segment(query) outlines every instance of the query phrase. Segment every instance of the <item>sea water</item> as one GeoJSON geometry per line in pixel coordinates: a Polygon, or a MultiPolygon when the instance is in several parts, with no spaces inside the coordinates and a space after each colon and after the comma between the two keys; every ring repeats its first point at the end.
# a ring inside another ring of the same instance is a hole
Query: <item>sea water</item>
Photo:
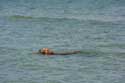
{"type": "Polygon", "coordinates": [[[124,83],[125,81],[125,0],[0,0],[0,83],[124,83]],[[44,47],[50,48],[56,52],[74,51],[79,50],[83,53],[78,54],[63,56],[58,55],[50,56],[45,56],[38,54],[32,54],[32,52],[35,52],[41,48],[46,48],[44,47]]]}

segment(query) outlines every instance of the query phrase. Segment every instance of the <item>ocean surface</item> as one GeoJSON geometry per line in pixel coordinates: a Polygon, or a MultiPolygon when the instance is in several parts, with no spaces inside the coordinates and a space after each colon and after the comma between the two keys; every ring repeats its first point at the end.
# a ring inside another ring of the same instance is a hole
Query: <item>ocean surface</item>
{"type": "Polygon", "coordinates": [[[0,83],[125,83],[125,0],[0,0],[0,83]],[[64,56],[59,55],[49,56],[45,56],[38,54],[31,54],[39,49],[44,47],[50,48],[56,52],[60,52],[80,50],[83,53],[64,56]]]}

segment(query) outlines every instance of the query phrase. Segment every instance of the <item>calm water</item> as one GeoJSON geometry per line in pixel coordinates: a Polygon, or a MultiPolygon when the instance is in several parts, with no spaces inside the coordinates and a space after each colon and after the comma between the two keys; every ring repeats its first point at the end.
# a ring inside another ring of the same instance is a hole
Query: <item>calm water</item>
{"type": "Polygon", "coordinates": [[[0,83],[124,83],[125,81],[125,21],[125,0],[65,0],[1,0],[0,3],[0,83]],[[79,50],[84,51],[80,54],[71,55],[65,56],[57,56],[59,55],[51,56],[44,56],[40,55],[32,54],[32,52],[45,47],[53,49],[55,51],[68,51],[79,50]]]}

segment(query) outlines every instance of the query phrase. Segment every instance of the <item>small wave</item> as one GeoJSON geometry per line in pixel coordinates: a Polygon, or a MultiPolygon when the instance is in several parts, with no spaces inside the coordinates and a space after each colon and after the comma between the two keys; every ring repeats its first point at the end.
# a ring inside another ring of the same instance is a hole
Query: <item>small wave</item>
{"type": "Polygon", "coordinates": [[[118,43],[118,45],[116,42],[115,44],[111,44],[103,45],[99,45],[99,47],[111,47],[116,48],[114,47],[119,48],[125,48],[125,44],[118,43]]]}
{"type": "Polygon", "coordinates": [[[121,24],[122,22],[121,23],[122,19],[107,19],[106,21],[106,19],[99,16],[96,18],[90,17],[92,16],[88,17],[90,16],[86,16],[82,17],[84,16],[80,17],[41,17],[29,16],[17,15],[13,15],[8,17],[10,18],[8,19],[15,20],[30,20],[41,21],[45,21],[54,22],[52,21],[58,22],[67,21],[74,22],[72,21],[77,22],[84,22],[93,24],[97,23],[95,24],[105,24],[103,23],[110,24],[115,24],[119,23],[119,20],[121,24]]]}
{"type": "Polygon", "coordinates": [[[124,57],[125,53],[125,52],[116,52],[112,51],[108,52],[110,51],[105,51],[93,50],[86,50],[81,52],[82,55],[93,56],[108,56],[112,55],[116,56],[114,55],[118,56],[117,55],[121,57],[124,57]]]}
{"type": "Polygon", "coordinates": [[[72,18],[60,17],[39,17],[27,16],[17,15],[13,15],[8,17],[12,19],[18,19],[16,20],[21,19],[37,19],[50,20],[63,20],[61,21],[66,20],[77,20],[78,22],[79,19],[72,18]]]}
{"type": "Polygon", "coordinates": [[[94,55],[107,54],[107,53],[96,50],[83,50],[85,51],[81,51],[81,54],[94,55]]]}
{"type": "Polygon", "coordinates": [[[30,16],[26,16],[16,15],[12,15],[14,16],[10,16],[10,18],[21,19],[33,19],[35,17],[30,16]]]}

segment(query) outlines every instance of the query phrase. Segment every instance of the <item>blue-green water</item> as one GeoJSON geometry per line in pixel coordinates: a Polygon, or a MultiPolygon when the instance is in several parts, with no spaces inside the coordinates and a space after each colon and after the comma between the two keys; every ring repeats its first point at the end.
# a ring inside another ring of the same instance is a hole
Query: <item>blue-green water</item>
{"type": "Polygon", "coordinates": [[[0,83],[124,83],[125,81],[125,21],[125,0],[65,0],[1,0],[0,3],[0,83]],[[84,51],[80,54],[77,54],[65,56],[57,56],[59,55],[51,56],[45,56],[34,54],[32,52],[45,47],[53,49],[55,51],[68,51],[79,50],[84,51]]]}

